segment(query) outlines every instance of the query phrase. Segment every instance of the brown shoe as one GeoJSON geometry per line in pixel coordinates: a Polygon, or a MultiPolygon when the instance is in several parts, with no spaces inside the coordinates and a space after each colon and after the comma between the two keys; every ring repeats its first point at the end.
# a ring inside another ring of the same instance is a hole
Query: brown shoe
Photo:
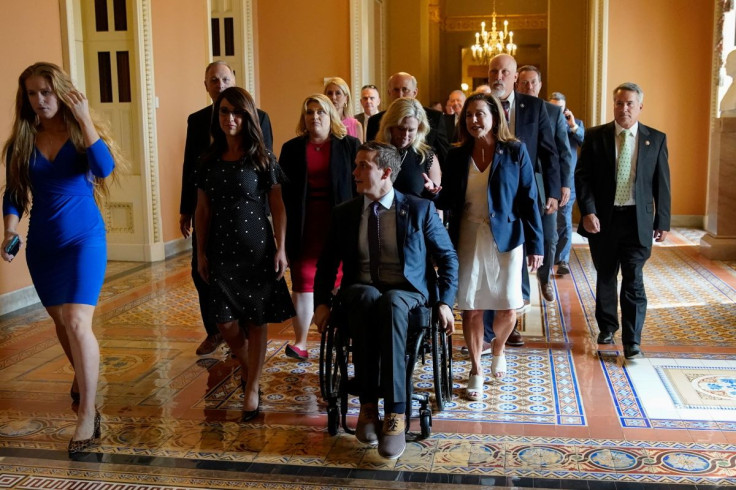
{"type": "Polygon", "coordinates": [[[389,459],[397,459],[402,455],[406,448],[405,421],[405,414],[390,413],[386,417],[383,424],[383,433],[378,446],[378,453],[383,457],[389,459]]]}
{"type": "Polygon", "coordinates": [[[558,264],[557,269],[557,274],[560,275],[566,275],[570,273],[569,265],[568,263],[564,261],[560,261],[558,264]]]}
{"type": "Polygon", "coordinates": [[[518,330],[515,327],[504,344],[508,346],[519,347],[524,345],[524,341],[522,336],[518,330]]]}
{"type": "Polygon", "coordinates": [[[377,406],[377,404],[371,403],[361,404],[359,416],[356,428],[355,435],[359,442],[371,445],[378,445],[378,432],[380,425],[380,421],[377,406]]]}
{"type": "Polygon", "coordinates": [[[214,353],[223,341],[222,335],[218,333],[218,334],[209,335],[199,346],[196,350],[196,355],[201,356],[205,356],[214,353]]]}
{"type": "Polygon", "coordinates": [[[550,282],[540,282],[542,293],[543,298],[548,302],[554,302],[555,298],[554,295],[554,291],[552,286],[550,282]]]}

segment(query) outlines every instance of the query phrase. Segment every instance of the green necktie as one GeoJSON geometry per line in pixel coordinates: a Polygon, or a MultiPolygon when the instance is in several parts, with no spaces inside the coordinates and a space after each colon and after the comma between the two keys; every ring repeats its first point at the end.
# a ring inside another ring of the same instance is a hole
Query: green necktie
{"type": "Polygon", "coordinates": [[[619,153],[617,163],[617,170],[616,191],[614,204],[621,205],[628,201],[631,195],[631,164],[633,149],[633,138],[629,138],[630,132],[628,129],[624,129],[619,135],[621,142],[619,148],[619,153]]]}

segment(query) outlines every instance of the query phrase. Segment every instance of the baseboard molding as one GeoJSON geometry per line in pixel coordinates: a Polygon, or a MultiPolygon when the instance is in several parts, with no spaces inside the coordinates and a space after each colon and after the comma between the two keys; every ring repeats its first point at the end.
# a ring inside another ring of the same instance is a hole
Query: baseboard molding
{"type": "Polygon", "coordinates": [[[130,244],[108,243],[108,260],[147,262],[155,262],[165,260],[165,246],[163,243],[145,244],[130,244]]]}
{"type": "Polygon", "coordinates": [[[192,242],[191,238],[186,239],[182,238],[177,238],[177,239],[166,242],[164,249],[166,258],[176,255],[185,251],[190,251],[192,248],[192,242]]]}
{"type": "Polygon", "coordinates": [[[705,217],[702,215],[673,215],[671,218],[671,227],[682,227],[691,228],[704,229],[705,223],[705,217]]]}
{"type": "Polygon", "coordinates": [[[40,299],[37,294],[35,289],[32,285],[27,287],[6,293],[0,295],[0,316],[4,315],[35,304],[40,303],[40,299]]]}

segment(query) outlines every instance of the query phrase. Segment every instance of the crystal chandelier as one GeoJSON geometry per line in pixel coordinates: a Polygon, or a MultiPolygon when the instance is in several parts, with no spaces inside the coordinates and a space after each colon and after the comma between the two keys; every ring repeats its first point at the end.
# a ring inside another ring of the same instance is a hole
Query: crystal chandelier
{"type": "Polygon", "coordinates": [[[475,43],[471,47],[473,58],[476,61],[487,65],[494,56],[505,53],[513,56],[516,52],[517,46],[513,41],[513,32],[508,31],[508,21],[504,20],[504,26],[503,31],[497,31],[496,22],[495,0],[494,0],[493,7],[491,30],[486,32],[485,28],[486,22],[481,22],[481,32],[475,32],[475,43]],[[505,39],[509,41],[504,43],[505,39]]]}

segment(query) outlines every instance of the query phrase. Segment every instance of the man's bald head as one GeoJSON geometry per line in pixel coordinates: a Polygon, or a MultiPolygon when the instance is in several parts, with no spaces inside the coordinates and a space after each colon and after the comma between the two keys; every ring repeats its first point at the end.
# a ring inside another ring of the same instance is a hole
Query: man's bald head
{"type": "Polygon", "coordinates": [[[415,98],[418,92],[416,78],[410,74],[405,72],[399,72],[394,74],[389,78],[387,86],[388,86],[388,95],[391,102],[401,97],[411,98],[415,98]]]}
{"type": "Polygon", "coordinates": [[[515,59],[511,56],[507,54],[499,54],[492,58],[489,65],[489,83],[491,87],[493,95],[503,100],[507,99],[513,90],[517,77],[517,64],[515,59]]]}

